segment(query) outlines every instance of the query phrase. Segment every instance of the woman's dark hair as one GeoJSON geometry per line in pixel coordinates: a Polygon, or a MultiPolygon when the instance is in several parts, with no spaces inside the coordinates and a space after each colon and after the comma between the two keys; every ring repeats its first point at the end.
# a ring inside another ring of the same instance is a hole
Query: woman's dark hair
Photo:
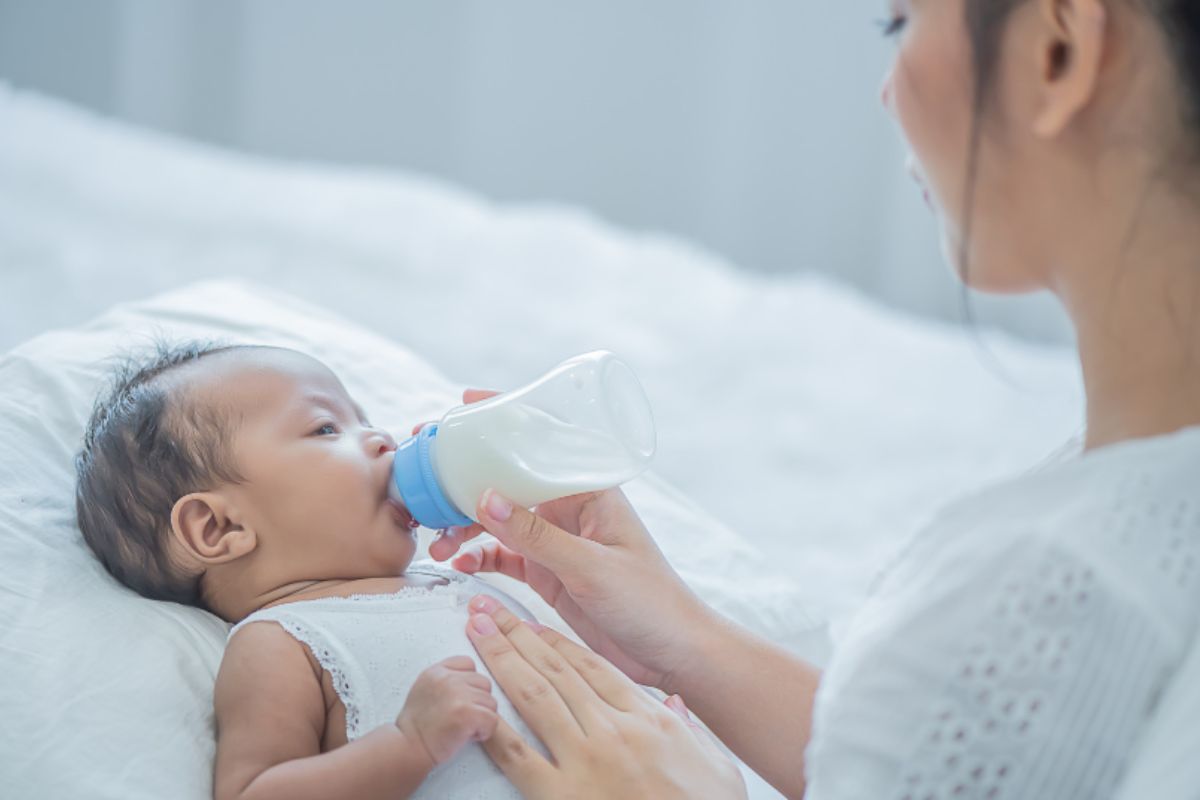
{"type": "Polygon", "coordinates": [[[191,492],[242,481],[226,448],[235,422],[230,414],[216,406],[194,402],[186,384],[168,378],[178,367],[245,346],[196,341],[172,343],[158,337],[151,345],[151,352],[120,354],[108,387],[97,397],[84,435],[82,451],[76,456],[76,514],[83,538],[107,570],[124,585],[146,597],[205,608],[200,574],[187,572],[169,556],[170,516],[175,500],[191,492]]]}
{"type": "MultiPolygon", "coordinates": [[[[962,268],[966,272],[983,119],[992,88],[1006,22],[1013,11],[1028,0],[965,0],[966,26],[971,44],[974,81],[973,110],[963,214],[964,226],[959,255],[962,268]]],[[[1125,0],[1141,6],[1158,20],[1168,41],[1177,69],[1184,119],[1194,135],[1193,141],[1200,142],[1200,3],[1195,0],[1125,0]]],[[[966,280],[962,289],[966,292],[966,280]]]]}

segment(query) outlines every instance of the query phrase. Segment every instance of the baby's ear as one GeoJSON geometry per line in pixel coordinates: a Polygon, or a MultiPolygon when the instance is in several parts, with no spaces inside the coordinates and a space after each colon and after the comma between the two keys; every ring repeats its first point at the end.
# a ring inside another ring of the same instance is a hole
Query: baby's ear
{"type": "Polygon", "coordinates": [[[235,560],[252,552],[257,547],[257,535],[251,528],[242,525],[233,518],[227,498],[215,492],[190,493],[176,501],[171,514],[172,534],[189,555],[206,565],[222,564],[235,560]]]}

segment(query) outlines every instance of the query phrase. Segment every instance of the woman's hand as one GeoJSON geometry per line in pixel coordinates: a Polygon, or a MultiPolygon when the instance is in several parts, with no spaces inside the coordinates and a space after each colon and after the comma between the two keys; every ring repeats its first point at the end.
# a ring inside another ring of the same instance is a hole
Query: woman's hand
{"type": "MultiPolygon", "coordinates": [[[[539,504],[534,513],[513,505],[490,490],[481,497],[475,516],[481,523],[446,534],[430,545],[430,554],[441,561],[450,557],[462,542],[486,530],[500,540],[464,551],[451,564],[462,572],[498,572],[524,582],[534,589],[592,649],[601,654],[637,683],[656,686],[672,694],[676,672],[694,662],[701,638],[723,628],[723,621],[697,598],[670,566],[622,492],[612,489],[567,497],[539,504]]],[[[473,402],[495,395],[491,392],[467,390],[463,402],[473,402]]]]}
{"type": "MultiPolygon", "coordinates": [[[[525,582],[547,601],[588,645],[634,681],[681,695],[732,751],[789,798],[805,795],[803,754],[808,742],[812,709],[821,673],[788,651],[733,624],[703,604],[672,569],[623,494],[615,489],[567,497],[539,504],[532,513],[489,491],[479,500],[475,516],[481,523],[450,531],[429,547],[432,557],[442,560],[452,557],[461,544],[486,529],[500,541],[467,548],[451,564],[462,572],[498,572],[525,582]]],[[[543,711],[526,709],[540,701],[536,697],[517,703],[524,686],[500,682],[526,720],[543,711]]],[[[531,758],[518,738],[508,758],[525,763],[531,758]]],[[[578,734],[568,727],[566,733],[550,732],[542,737],[548,745],[578,734]]],[[[463,402],[474,402],[492,396],[491,392],[467,390],[463,402]]],[[[694,796],[721,796],[716,783],[696,789],[694,796]]],[[[501,724],[494,742],[514,742],[512,732],[501,724]]],[[[547,771],[544,760],[533,760],[540,776],[547,771]]],[[[580,659],[577,671],[589,674],[589,662],[580,659]]],[[[616,775],[623,775],[621,763],[607,767],[616,775]]],[[[530,659],[543,673],[554,668],[530,659]]],[[[622,796],[658,796],[630,790],[622,796]]],[[[493,746],[493,756],[499,763],[506,757],[493,746]]],[[[627,764],[644,764],[635,754],[627,764]]],[[[559,786],[579,787],[569,781],[559,786]]]]}
{"type": "Polygon", "coordinates": [[[690,720],[680,700],[674,695],[664,706],[602,659],[550,629],[523,623],[486,594],[472,599],[467,633],[492,674],[530,728],[545,745],[552,759],[546,759],[503,719],[482,746],[524,797],[536,800],[543,798],[746,798],[746,787],[737,766],[703,729],[690,720]]]}

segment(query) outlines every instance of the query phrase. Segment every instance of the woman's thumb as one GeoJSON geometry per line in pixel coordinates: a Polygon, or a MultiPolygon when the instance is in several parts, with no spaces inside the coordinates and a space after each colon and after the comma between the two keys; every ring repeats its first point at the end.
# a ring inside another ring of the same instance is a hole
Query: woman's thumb
{"type": "Polygon", "coordinates": [[[584,566],[595,556],[591,549],[603,546],[564,531],[541,517],[511,502],[493,489],[488,489],[481,495],[477,508],[478,521],[489,532],[510,549],[544,566],[560,577],[584,566]]]}

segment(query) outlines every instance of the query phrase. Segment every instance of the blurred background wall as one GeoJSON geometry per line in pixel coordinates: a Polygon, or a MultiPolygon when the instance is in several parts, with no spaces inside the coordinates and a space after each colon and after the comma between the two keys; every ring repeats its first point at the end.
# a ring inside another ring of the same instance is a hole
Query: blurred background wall
{"type": "MultiPolygon", "coordinates": [[[[402,169],[438,176],[502,202],[562,202],[583,206],[622,227],[672,232],[716,251],[741,268],[775,274],[809,270],[832,274],[899,308],[947,319],[962,319],[963,294],[941,257],[936,224],[904,170],[905,148],[877,96],[893,45],[880,37],[874,21],[887,13],[885,1],[827,3],[814,0],[602,0],[0,0],[0,80],[64,98],[141,125],[264,156],[402,169]]],[[[996,299],[971,294],[974,316],[1032,339],[1065,342],[1072,336],[1065,318],[1049,295],[996,299]]]]}

